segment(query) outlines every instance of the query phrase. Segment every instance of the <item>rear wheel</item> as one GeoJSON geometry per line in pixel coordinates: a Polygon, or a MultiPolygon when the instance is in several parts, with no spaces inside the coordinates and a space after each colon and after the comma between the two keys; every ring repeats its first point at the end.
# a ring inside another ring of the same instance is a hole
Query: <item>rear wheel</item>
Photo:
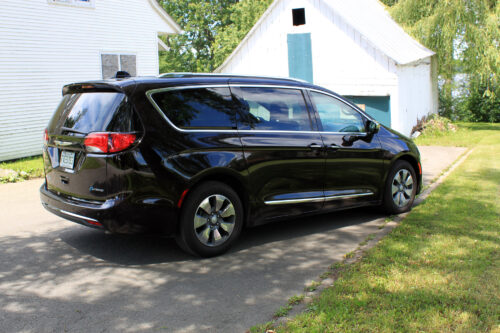
{"type": "Polygon", "coordinates": [[[215,256],[226,252],[238,237],[241,231],[243,223],[243,206],[236,192],[230,187],[222,183],[216,182],[206,182],[194,189],[187,198],[183,205],[181,213],[179,231],[177,239],[178,244],[185,250],[195,255],[206,257],[215,256]]]}
{"type": "Polygon", "coordinates": [[[385,189],[384,202],[384,207],[388,214],[399,214],[410,210],[413,204],[415,198],[417,186],[417,180],[415,172],[410,163],[401,160],[396,162],[388,176],[385,189]]]}

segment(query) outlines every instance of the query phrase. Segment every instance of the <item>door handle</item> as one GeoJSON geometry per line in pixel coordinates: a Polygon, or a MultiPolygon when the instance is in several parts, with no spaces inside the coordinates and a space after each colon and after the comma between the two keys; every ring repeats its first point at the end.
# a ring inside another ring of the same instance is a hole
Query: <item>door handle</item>
{"type": "Polygon", "coordinates": [[[321,149],[322,147],[322,145],[314,143],[311,143],[308,147],[314,150],[317,149],[321,149]]]}
{"type": "Polygon", "coordinates": [[[339,149],[340,147],[339,145],[335,144],[331,144],[329,147],[329,149],[335,151],[339,149]]]}

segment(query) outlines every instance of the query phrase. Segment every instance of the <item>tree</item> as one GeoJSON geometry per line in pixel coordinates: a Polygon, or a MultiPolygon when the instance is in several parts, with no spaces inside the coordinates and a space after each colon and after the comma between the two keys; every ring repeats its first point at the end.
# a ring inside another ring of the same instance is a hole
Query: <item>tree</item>
{"type": "Polygon", "coordinates": [[[177,21],[184,31],[183,34],[166,37],[165,41],[170,50],[160,53],[160,72],[186,71],[191,72],[211,72],[218,67],[239,43],[253,26],[272,1],[273,0],[201,0],[197,1],[187,0],[161,0],[160,3],[167,12],[177,21]]]}
{"type": "MultiPolygon", "coordinates": [[[[382,0],[386,5],[390,6],[389,11],[393,18],[411,35],[427,47],[436,52],[439,66],[439,75],[442,82],[440,89],[441,113],[449,117],[455,117],[460,116],[466,119],[475,120],[486,119],[482,117],[475,117],[471,112],[477,112],[486,105],[498,105],[498,85],[500,54],[499,50],[500,36],[500,7],[495,0],[382,0]],[[468,89],[465,96],[454,96],[453,92],[457,74],[464,74],[468,89]],[[472,103],[479,100],[477,96],[481,92],[481,98],[493,99],[481,107],[472,103]],[[462,111],[469,109],[469,115],[462,111]]],[[[498,117],[493,121],[500,121],[498,117]]]]}
{"type": "Polygon", "coordinates": [[[215,51],[215,56],[214,60],[216,67],[220,66],[223,62],[238,45],[255,24],[265,11],[273,0],[243,0],[233,5],[231,9],[230,19],[230,23],[222,29],[220,31],[216,36],[214,45],[215,51]]]}
{"type": "Polygon", "coordinates": [[[213,57],[214,59],[214,51],[213,46],[218,29],[229,24],[230,11],[231,5],[237,2],[237,0],[201,0],[197,1],[187,0],[161,0],[161,4],[166,11],[177,21],[183,30],[181,34],[166,37],[165,41],[170,50],[161,54],[161,67],[162,71],[180,71],[203,72],[211,72],[214,68],[213,57]]]}

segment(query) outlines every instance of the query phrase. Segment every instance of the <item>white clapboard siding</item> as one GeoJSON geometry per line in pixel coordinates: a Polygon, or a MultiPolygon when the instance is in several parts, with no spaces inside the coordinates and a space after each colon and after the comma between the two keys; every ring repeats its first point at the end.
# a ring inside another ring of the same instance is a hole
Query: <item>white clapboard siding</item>
{"type": "Polygon", "coordinates": [[[1,0],[0,5],[0,160],[7,160],[41,153],[42,133],[61,98],[62,85],[79,81],[101,79],[101,53],[136,54],[137,75],[157,75],[159,70],[158,57],[158,34],[169,34],[179,32],[179,27],[166,14],[161,12],[153,0],[95,0],[94,7],[89,8],[50,3],[46,0],[1,0]]]}
{"type": "Polygon", "coordinates": [[[423,117],[435,112],[438,104],[438,94],[437,87],[434,83],[437,79],[435,63],[436,59],[430,59],[421,63],[416,63],[412,65],[398,66],[398,76],[400,77],[398,90],[401,103],[398,115],[398,119],[394,120],[395,124],[394,127],[403,133],[410,133],[414,125],[423,117]]]}
{"type": "Polygon", "coordinates": [[[323,86],[343,95],[364,96],[390,96],[391,122],[393,128],[408,135],[418,119],[427,114],[437,111],[437,79],[432,73],[432,60],[434,53],[422,46],[408,35],[393,21],[380,3],[376,0],[275,0],[235,50],[216,71],[222,73],[281,76],[285,77],[289,76],[287,35],[295,33],[311,33],[311,40],[314,84],[323,86]],[[292,26],[292,12],[293,8],[305,8],[306,25],[292,26]]]}

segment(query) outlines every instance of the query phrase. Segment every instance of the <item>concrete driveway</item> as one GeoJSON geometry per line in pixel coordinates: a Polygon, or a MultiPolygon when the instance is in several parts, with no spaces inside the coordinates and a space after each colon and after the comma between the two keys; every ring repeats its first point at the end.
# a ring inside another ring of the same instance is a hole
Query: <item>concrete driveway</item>
{"type": "MultiPolygon", "coordinates": [[[[33,180],[20,183],[0,185],[0,332],[126,332],[149,331],[184,332],[242,332],[255,324],[269,321],[273,313],[293,295],[302,293],[305,285],[315,279],[333,263],[341,260],[344,254],[353,250],[370,234],[377,230],[380,214],[370,209],[343,212],[282,222],[246,230],[236,247],[224,256],[210,259],[195,259],[180,251],[173,240],[150,237],[127,237],[110,235],[66,221],[45,211],[39,202],[38,190],[42,180],[33,180]]],[[[466,149],[445,147],[422,147],[424,179],[427,183],[449,166],[466,149]]]]}

